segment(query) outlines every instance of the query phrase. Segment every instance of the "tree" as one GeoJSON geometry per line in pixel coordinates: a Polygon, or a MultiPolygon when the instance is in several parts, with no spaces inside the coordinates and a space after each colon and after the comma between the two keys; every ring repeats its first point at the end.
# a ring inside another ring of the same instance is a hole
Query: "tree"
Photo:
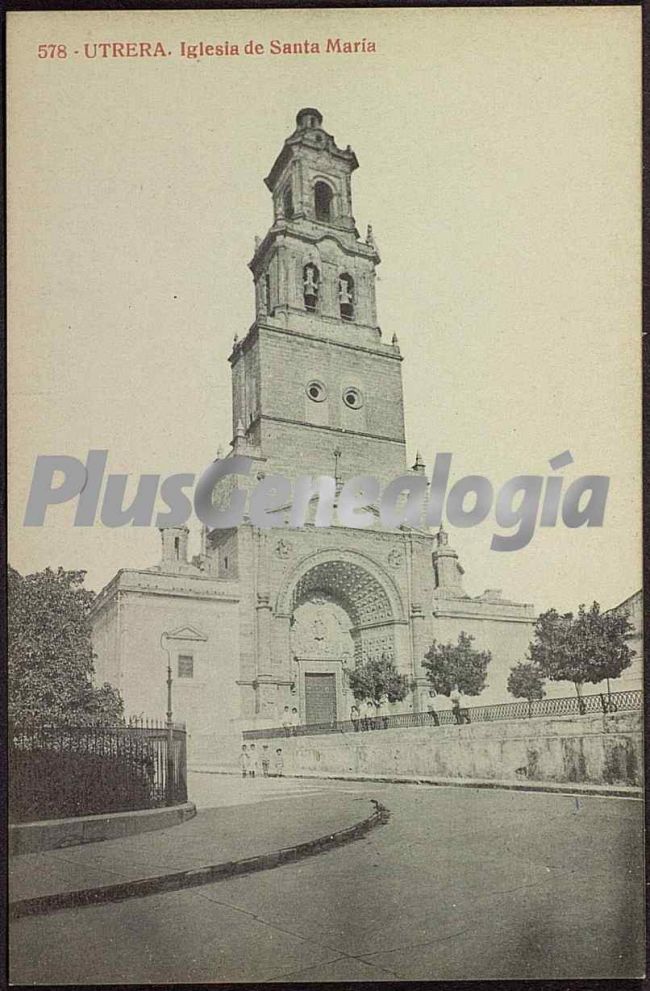
{"type": "Polygon", "coordinates": [[[625,639],[633,629],[627,614],[615,612],[601,613],[598,602],[594,602],[588,612],[581,603],[577,616],[572,613],[559,614],[554,608],[541,614],[536,621],[533,639],[529,647],[530,660],[536,665],[541,675],[552,680],[567,680],[575,682],[577,696],[581,698],[581,687],[583,683],[597,683],[603,680],[618,677],[631,662],[632,653],[625,639]]]}
{"type": "Polygon", "coordinates": [[[47,570],[24,576],[10,566],[8,576],[8,662],[9,716],[16,721],[32,718],[84,722],[115,722],[123,717],[123,702],[118,691],[106,683],[98,687],[93,684],[94,667],[89,612],[95,593],[83,588],[85,571],[47,570]]]}
{"type": "Polygon", "coordinates": [[[542,677],[538,667],[533,663],[529,661],[519,663],[511,668],[507,684],[508,692],[516,698],[526,699],[529,703],[543,698],[545,694],[542,677]]]}
{"type": "Polygon", "coordinates": [[[423,664],[427,677],[436,693],[449,696],[456,685],[463,694],[473,696],[477,695],[485,688],[488,666],[492,658],[491,651],[480,651],[473,648],[474,637],[462,631],[459,635],[457,644],[441,644],[434,641],[424,657],[423,664]]]}
{"type": "Polygon", "coordinates": [[[349,672],[349,684],[356,700],[371,699],[377,704],[385,694],[390,702],[400,701],[404,699],[411,687],[408,677],[398,672],[392,660],[384,654],[380,658],[368,660],[349,672]]]}

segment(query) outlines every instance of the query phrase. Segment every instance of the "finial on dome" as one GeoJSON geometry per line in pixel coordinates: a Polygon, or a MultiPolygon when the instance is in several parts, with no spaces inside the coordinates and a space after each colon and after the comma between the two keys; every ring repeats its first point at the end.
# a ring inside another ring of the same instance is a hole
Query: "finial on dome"
{"type": "Polygon", "coordinates": [[[397,346],[398,344],[398,338],[396,333],[394,333],[392,337],[392,342],[393,346],[397,346]]]}
{"type": "Polygon", "coordinates": [[[323,120],[322,114],[316,108],[303,108],[298,113],[296,117],[296,124],[299,129],[320,127],[323,120]]]}
{"type": "Polygon", "coordinates": [[[367,224],[366,244],[373,249],[376,250],[377,246],[374,238],[372,224],[367,224]]]}

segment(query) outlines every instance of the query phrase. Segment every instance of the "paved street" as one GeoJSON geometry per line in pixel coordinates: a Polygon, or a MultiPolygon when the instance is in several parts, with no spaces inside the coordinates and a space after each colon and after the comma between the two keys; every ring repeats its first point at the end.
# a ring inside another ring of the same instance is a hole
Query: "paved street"
{"type": "MultiPolygon", "coordinates": [[[[372,814],[374,809],[366,796],[346,793],[343,789],[331,791],[278,780],[255,781],[223,776],[217,781],[205,774],[195,790],[200,806],[196,816],[182,824],[101,842],[93,842],[12,857],[9,864],[9,891],[11,903],[69,893],[69,905],[81,905],[75,893],[177,874],[258,857],[349,829],[372,814]],[[203,802],[201,788],[206,794],[203,802]]],[[[177,888],[188,886],[178,881],[177,888]]]]}
{"type": "MultiPolygon", "coordinates": [[[[241,981],[255,982],[549,978],[639,976],[643,969],[641,948],[630,936],[642,931],[642,804],[633,800],[403,785],[286,780],[246,783],[257,801],[271,802],[288,794],[305,795],[298,805],[326,789],[380,799],[392,811],[390,822],[357,842],[298,863],[193,889],[15,921],[11,934],[12,982],[37,984],[241,981]]],[[[193,796],[201,806],[236,804],[254,799],[239,780],[201,774],[192,780],[193,796]]]]}

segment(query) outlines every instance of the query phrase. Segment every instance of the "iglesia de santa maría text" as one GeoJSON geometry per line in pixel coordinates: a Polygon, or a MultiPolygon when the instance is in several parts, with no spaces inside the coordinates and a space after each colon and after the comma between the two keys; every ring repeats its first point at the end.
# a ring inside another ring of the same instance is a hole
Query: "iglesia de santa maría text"
{"type": "MultiPolygon", "coordinates": [[[[121,690],[128,714],[163,714],[166,708],[165,647],[171,656],[174,719],[186,721],[191,753],[206,759],[232,753],[245,729],[280,725],[284,706],[296,707],[304,724],[347,718],[353,701],[347,674],[358,663],[385,654],[414,685],[406,701],[392,704],[395,711],[425,710],[431,698],[422,660],[432,641],[455,643],[461,630],[475,637],[475,646],[492,652],[486,687],[475,703],[513,701],[505,689],[510,668],[525,658],[536,614],[532,605],[510,601],[494,589],[472,598],[463,589],[463,569],[446,531],[401,525],[391,530],[378,521],[369,528],[329,527],[259,528],[246,519],[232,529],[203,529],[201,552],[189,560],[186,526],[163,528],[160,563],[144,570],[122,569],[97,597],[92,615],[97,677],[121,690]]],[[[267,476],[333,476],[339,484],[356,475],[374,475],[383,485],[403,475],[427,473],[421,456],[406,457],[400,348],[396,336],[381,334],[375,300],[375,272],[380,260],[370,227],[362,240],[352,212],[351,176],[359,164],[351,147],[339,148],[315,109],[302,109],[265,181],[272,198],[273,222],[249,262],[254,281],[255,320],[247,333],[235,342],[229,359],[232,377],[232,443],[228,458],[242,454],[254,460],[249,476],[230,479],[242,489],[267,476]]]]}

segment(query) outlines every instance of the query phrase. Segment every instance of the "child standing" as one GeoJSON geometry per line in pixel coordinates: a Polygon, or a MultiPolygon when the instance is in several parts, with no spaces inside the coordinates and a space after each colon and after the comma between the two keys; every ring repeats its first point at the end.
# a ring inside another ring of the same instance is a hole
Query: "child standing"
{"type": "Polygon", "coordinates": [[[250,777],[254,778],[258,769],[258,756],[256,751],[255,744],[251,744],[249,754],[249,773],[250,777]]]}
{"type": "Polygon", "coordinates": [[[249,755],[247,749],[247,745],[243,743],[240,756],[240,764],[242,772],[242,776],[246,778],[249,765],[249,755]]]}
{"type": "Polygon", "coordinates": [[[262,772],[264,777],[269,777],[270,757],[269,748],[267,744],[262,746],[261,762],[262,772]]]}
{"type": "Polygon", "coordinates": [[[277,748],[275,753],[275,757],[274,764],[275,775],[281,777],[283,776],[284,764],[282,750],[281,748],[277,748]]]}

